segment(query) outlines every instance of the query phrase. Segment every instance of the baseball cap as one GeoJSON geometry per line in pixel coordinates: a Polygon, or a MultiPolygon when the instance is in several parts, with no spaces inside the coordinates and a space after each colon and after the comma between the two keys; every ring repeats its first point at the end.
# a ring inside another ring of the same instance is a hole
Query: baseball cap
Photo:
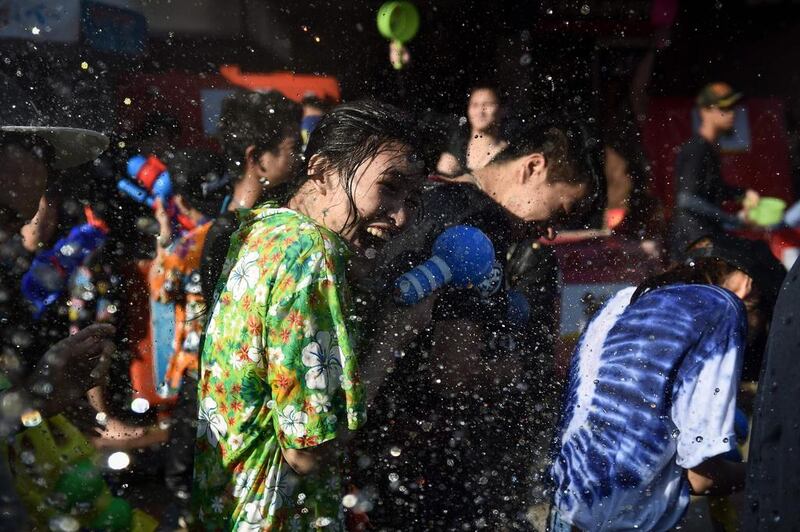
{"type": "Polygon", "coordinates": [[[730,108],[743,97],[742,93],[735,91],[729,84],[722,82],[714,82],[707,85],[701,90],[696,99],[696,102],[699,107],[709,107],[713,106],[721,108],[730,108]]]}
{"type": "Polygon", "coordinates": [[[760,291],[765,303],[771,307],[777,299],[786,271],[785,267],[776,259],[765,242],[760,240],[748,240],[725,235],[704,236],[697,240],[688,247],[687,260],[694,258],[717,258],[742,271],[752,278],[754,283],[760,291]]]}
{"type": "Polygon", "coordinates": [[[34,89],[16,81],[5,74],[0,74],[0,133],[29,137],[37,137],[49,143],[53,149],[53,157],[52,164],[55,169],[64,169],[76,166],[97,158],[108,146],[108,138],[100,132],[85,129],[67,114],[60,111],[54,95],[50,95],[48,109],[43,104],[48,100],[47,95],[36,94],[34,89]]]}

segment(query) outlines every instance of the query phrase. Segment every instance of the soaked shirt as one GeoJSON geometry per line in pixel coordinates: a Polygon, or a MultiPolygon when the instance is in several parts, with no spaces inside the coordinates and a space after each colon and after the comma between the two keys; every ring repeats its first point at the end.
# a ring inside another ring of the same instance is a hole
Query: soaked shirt
{"type": "Polygon", "coordinates": [[[746,335],[746,313],[740,300],[727,290],[711,285],[674,285],[648,292],[629,305],[635,287],[619,291],[590,323],[575,352],[570,370],[558,453],[552,469],[555,505],[561,518],[584,530],[667,530],[680,521],[689,503],[689,486],[684,471],[735,448],[734,421],[735,401],[746,335]]]}
{"type": "Polygon", "coordinates": [[[215,530],[341,530],[341,489],[336,466],[299,478],[283,458],[282,449],[309,449],[335,438],[344,427],[355,430],[364,423],[366,413],[349,320],[350,297],[345,275],[346,246],[338,235],[289,209],[265,207],[240,212],[241,226],[234,234],[216,291],[214,309],[208,323],[202,353],[202,373],[199,385],[200,411],[196,450],[194,500],[202,527],[215,530]]]}

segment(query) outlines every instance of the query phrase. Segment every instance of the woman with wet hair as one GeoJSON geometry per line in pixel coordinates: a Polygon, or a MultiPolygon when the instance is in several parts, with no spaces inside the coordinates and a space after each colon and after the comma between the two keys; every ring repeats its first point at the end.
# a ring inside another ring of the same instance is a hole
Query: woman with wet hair
{"type": "MultiPolygon", "coordinates": [[[[423,179],[423,166],[418,159],[420,137],[412,120],[395,107],[371,101],[340,106],[324,117],[310,137],[300,183],[285,205],[267,202],[251,210],[239,210],[239,228],[232,236],[222,272],[217,284],[203,347],[199,396],[200,413],[196,451],[194,496],[198,518],[205,529],[342,529],[342,514],[336,442],[349,430],[361,428],[366,417],[364,383],[374,389],[379,383],[369,381],[371,355],[359,361],[349,284],[353,278],[368,271],[370,253],[401,231],[409,219],[408,202],[423,179]]],[[[406,322],[388,317],[383,322],[395,344],[372,349],[398,349],[407,339],[406,322]]]]}

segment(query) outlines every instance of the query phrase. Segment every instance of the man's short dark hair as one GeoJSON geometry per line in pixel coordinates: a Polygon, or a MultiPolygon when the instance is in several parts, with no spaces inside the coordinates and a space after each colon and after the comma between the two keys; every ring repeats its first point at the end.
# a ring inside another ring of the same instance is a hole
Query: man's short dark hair
{"type": "Polygon", "coordinates": [[[275,90],[265,93],[239,90],[223,99],[219,127],[219,139],[222,145],[227,172],[234,178],[239,177],[245,169],[247,147],[255,147],[251,156],[255,160],[267,151],[275,151],[285,138],[298,134],[301,117],[300,107],[275,90]]]}
{"type": "Polygon", "coordinates": [[[596,185],[597,176],[591,150],[596,149],[597,140],[588,137],[587,133],[577,126],[564,126],[552,123],[544,123],[532,121],[524,121],[508,133],[509,146],[497,155],[491,164],[501,164],[534,153],[542,153],[548,166],[548,181],[552,183],[561,182],[574,185],[585,184],[592,188],[596,185]]]}

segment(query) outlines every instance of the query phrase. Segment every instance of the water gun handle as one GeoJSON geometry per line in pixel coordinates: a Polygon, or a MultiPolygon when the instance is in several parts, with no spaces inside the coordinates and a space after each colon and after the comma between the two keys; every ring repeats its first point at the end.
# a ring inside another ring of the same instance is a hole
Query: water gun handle
{"type": "Polygon", "coordinates": [[[126,194],[136,201],[152,208],[156,199],[149,195],[147,191],[131,182],[130,180],[124,178],[118,181],[117,186],[120,191],[126,194]]]}
{"type": "Polygon", "coordinates": [[[451,269],[444,260],[437,256],[433,256],[425,262],[399,277],[395,282],[395,290],[394,297],[396,302],[405,305],[414,305],[430,294],[449,282],[453,278],[451,269]]]}

